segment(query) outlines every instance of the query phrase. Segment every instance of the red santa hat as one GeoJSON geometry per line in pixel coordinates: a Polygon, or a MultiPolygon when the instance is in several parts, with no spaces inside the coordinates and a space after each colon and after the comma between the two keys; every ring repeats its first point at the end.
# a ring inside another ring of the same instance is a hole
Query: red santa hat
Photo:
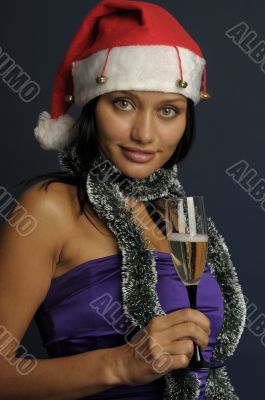
{"type": "Polygon", "coordinates": [[[81,108],[93,98],[108,92],[121,90],[155,91],[179,93],[193,100],[195,105],[203,98],[206,99],[210,97],[206,90],[206,62],[198,45],[171,13],[160,6],[148,2],[128,0],[101,0],[86,16],[74,36],[59,67],[53,85],[51,115],[46,110],[39,115],[38,125],[34,130],[35,136],[42,148],[61,150],[73,140],[76,133],[73,128],[74,120],[67,112],[72,102],[81,108]]]}

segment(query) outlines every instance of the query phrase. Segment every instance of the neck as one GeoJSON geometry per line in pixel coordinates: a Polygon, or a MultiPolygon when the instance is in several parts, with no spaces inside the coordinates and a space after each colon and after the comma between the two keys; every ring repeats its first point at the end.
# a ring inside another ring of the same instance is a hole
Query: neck
{"type": "Polygon", "coordinates": [[[142,201],[151,200],[163,197],[167,197],[169,192],[169,188],[178,184],[177,173],[177,165],[167,169],[161,167],[146,178],[132,178],[125,175],[108,159],[101,152],[100,155],[93,160],[92,167],[89,173],[96,181],[103,183],[109,188],[114,187],[124,195],[142,201]]]}

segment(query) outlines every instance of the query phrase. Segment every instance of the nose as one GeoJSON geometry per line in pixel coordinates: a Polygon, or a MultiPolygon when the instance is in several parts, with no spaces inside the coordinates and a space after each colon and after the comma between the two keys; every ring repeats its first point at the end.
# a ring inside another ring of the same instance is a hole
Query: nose
{"type": "Polygon", "coordinates": [[[152,143],[154,139],[155,133],[154,120],[151,111],[150,112],[148,111],[142,110],[137,113],[137,114],[134,120],[133,121],[131,129],[131,139],[136,142],[145,144],[152,143]]]}

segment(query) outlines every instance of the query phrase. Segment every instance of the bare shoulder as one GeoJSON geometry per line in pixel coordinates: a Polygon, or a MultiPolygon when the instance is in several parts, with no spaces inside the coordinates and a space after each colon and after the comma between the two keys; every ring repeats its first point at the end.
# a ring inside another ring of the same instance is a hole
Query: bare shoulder
{"type": "Polygon", "coordinates": [[[46,190],[41,181],[24,190],[16,199],[16,207],[11,209],[0,232],[0,323],[9,329],[18,340],[22,338],[25,331],[38,307],[46,297],[67,232],[71,227],[71,216],[74,212],[76,202],[75,195],[75,187],[58,183],[51,183],[46,190]],[[33,219],[36,223],[30,231],[26,231],[27,225],[23,226],[16,223],[22,216],[18,214],[21,210],[33,219]]]}
{"type": "Polygon", "coordinates": [[[14,246],[21,240],[21,236],[24,236],[24,246],[26,242],[26,236],[30,247],[35,243],[37,247],[45,245],[46,251],[51,251],[52,263],[54,269],[58,258],[59,260],[61,250],[63,246],[74,219],[73,216],[78,213],[79,209],[75,186],[57,182],[51,182],[48,186],[44,187],[45,180],[32,185],[22,192],[16,200],[17,203],[16,208],[12,209],[2,230],[2,236],[7,237],[7,241],[14,246]],[[21,223],[15,227],[16,219],[21,218],[19,211],[22,211],[27,218],[24,217],[26,228],[21,223]],[[25,230],[29,225],[29,231],[25,230]],[[27,224],[27,220],[32,223],[27,224]]]}
{"type": "Polygon", "coordinates": [[[59,182],[51,182],[49,185],[45,186],[46,181],[42,181],[32,185],[23,192],[21,194],[19,197],[19,201],[28,205],[36,210],[42,211],[46,210],[59,217],[61,214],[64,218],[75,213],[78,211],[77,190],[76,186],[71,185],[59,182]]]}

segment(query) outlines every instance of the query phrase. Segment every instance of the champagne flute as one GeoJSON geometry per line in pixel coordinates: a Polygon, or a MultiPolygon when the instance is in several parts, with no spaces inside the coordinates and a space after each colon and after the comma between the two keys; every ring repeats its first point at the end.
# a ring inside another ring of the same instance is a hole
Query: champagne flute
{"type": "MultiPolygon", "coordinates": [[[[165,214],[166,218],[165,222],[167,239],[169,243],[170,252],[175,269],[187,289],[191,308],[196,309],[196,304],[197,288],[201,277],[205,268],[207,253],[208,238],[207,229],[207,223],[203,196],[194,196],[190,197],[172,197],[165,200],[165,214]]],[[[207,370],[211,368],[223,367],[223,363],[218,361],[212,361],[208,363],[205,361],[198,345],[194,342],[194,352],[187,369],[194,370],[207,370]]]]}

